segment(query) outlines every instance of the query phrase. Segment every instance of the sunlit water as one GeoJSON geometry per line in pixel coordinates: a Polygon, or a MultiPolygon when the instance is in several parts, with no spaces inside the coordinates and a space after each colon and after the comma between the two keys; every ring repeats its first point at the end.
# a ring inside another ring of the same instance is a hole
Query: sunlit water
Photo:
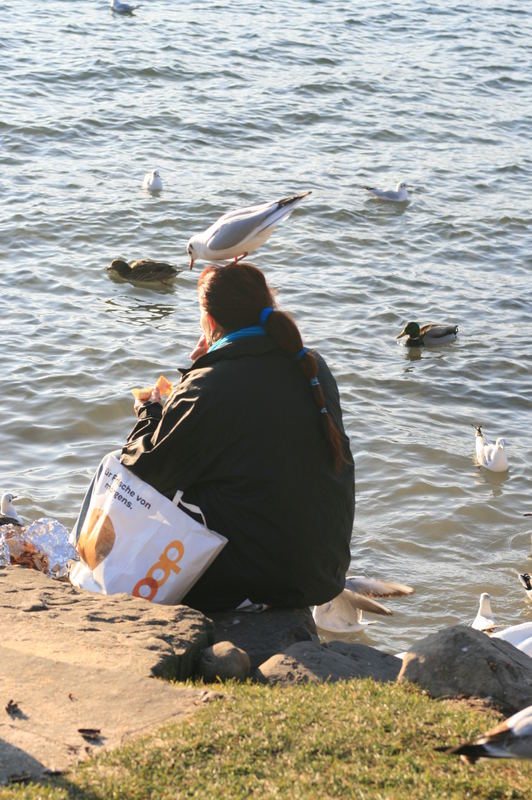
{"type": "Polygon", "coordinates": [[[133,423],[131,388],[184,365],[199,333],[195,273],[189,273],[185,242],[225,210],[307,189],[314,192],[253,257],[277,291],[280,304],[295,314],[307,343],[322,351],[337,376],[356,463],[357,512],[352,542],[352,571],[402,580],[417,588],[413,598],[390,602],[396,616],[371,627],[364,640],[394,651],[443,625],[472,620],[481,590],[491,592],[496,618],[507,625],[532,618],[515,573],[529,569],[531,490],[531,372],[530,201],[532,162],[530,144],[530,18],[520,4],[438,2],[432,6],[412,0],[393,3],[295,0],[232,3],[145,1],[133,18],[113,17],[105,0],[5,0],[0,9],[0,116],[3,396],[0,489],[18,493],[18,509],[28,520],[46,513],[71,526],[91,472],[103,453],[123,442],[133,423]],[[114,256],[166,258],[183,269],[172,287],[148,288],[111,280],[104,268],[114,256]],[[409,319],[459,323],[460,335],[453,345],[408,352],[394,338],[409,319]],[[474,422],[482,422],[489,437],[505,436],[511,467],[506,475],[487,474],[473,465],[474,422]],[[411,186],[408,206],[393,206],[369,199],[362,185],[392,186],[401,179],[411,186]],[[166,189],[156,198],[141,191],[143,174],[159,168],[166,189]]]}

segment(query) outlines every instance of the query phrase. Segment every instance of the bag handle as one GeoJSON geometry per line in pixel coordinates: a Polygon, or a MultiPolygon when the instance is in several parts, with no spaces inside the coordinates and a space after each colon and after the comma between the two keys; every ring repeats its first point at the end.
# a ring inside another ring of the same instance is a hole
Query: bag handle
{"type": "Polygon", "coordinates": [[[179,505],[186,509],[192,513],[198,515],[201,519],[205,528],[209,531],[206,521],[205,517],[202,511],[199,506],[189,503],[187,503],[182,500],[183,492],[182,490],[177,490],[172,500],[175,505],[179,506],[179,505]]]}

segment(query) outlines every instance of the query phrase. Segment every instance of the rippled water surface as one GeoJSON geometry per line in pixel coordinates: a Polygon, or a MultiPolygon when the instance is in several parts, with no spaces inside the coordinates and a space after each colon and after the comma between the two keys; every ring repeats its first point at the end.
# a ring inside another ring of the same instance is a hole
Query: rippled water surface
{"type": "Polygon", "coordinates": [[[531,283],[530,15],[516,4],[404,0],[392,3],[285,0],[281,3],[146,0],[133,18],[113,16],[105,0],[48,0],[42,3],[4,0],[0,9],[0,165],[0,242],[3,306],[3,411],[0,490],[17,492],[19,511],[29,519],[45,514],[72,524],[90,475],[101,455],[123,442],[133,423],[131,388],[184,365],[199,333],[195,273],[187,271],[186,240],[226,210],[306,189],[314,192],[253,257],[277,291],[280,304],[295,314],[307,343],[321,350],[337,376],[356,463],[357,512],[352,542],[352,571],[404,580],[417,588],[413,598],[392,603],[396,616],[370,628],[365,641],[400,650],[425,632],[474,617],[480,591],[490,591],[496,617],[506,625],[532,618],[515,573],[529,569],[532,500],[530,475],[532,294],[531,283]],[[171,287],[143,287],[110,279],[104,268],[114,256],[164,258],[184,269],[171,287]],[[459,323],[459,340],[443,347],[409,351],[394,340],[408,319],[459,323]],[[505,436],[511,470],[496,476],[475,468],[473,422],[482,422],[489,437],[505,436]],[[407,206],[386,205],[367,197],[363,184],[393,185],[403,179],[412,187],[407,206]],[[145,171],[159,168],[165,189],[154,198],[140,189],[145,171]]]}

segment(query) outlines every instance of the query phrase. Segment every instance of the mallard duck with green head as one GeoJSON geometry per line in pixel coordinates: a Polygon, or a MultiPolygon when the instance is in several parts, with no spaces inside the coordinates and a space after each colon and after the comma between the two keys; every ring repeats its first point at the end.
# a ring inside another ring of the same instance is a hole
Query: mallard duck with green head
{"type": "Polygon", "coordinates": [[[405,346],[417,346],[447,343],[456,339],[458,329],[458,325],[446,325],[431,323],[421,326],[416,322],[409,322],[403,329],[401,333],[396,336],[397,340],[407,335],[405,346]]]}

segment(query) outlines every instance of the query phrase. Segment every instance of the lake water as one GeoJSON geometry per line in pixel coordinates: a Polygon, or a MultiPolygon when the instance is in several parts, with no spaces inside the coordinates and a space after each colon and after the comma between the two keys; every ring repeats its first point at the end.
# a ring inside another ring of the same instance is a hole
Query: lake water
{"type": "Polygon", "coordinates": [[[371,627],[363,640],[389,650],[402,649],[426,632],[474,617],[480,591],[490,592],[496,617],[506,625],[532,619],[516,574],[530,569],[531,511],[531,185],[530,64],[531,18],[520,4],[403,0],[394,3],[291,0],[270,3],[146,0],[132,18],[113,16],[105,0],[4,0],[0,9],[0,117],[3,397],[0,490],[18,493],[18,509],[27,520],[46,514],[71,526],[93,468],[104,453],[122,443],[133,424],[131,387],[153,381],[161,372],[173,379],[199,336],[196,283],[201,264],[189,273],[185,242],[227,210],[308,189],[313,192],[253,257],[278,292],[278,303],[296,316],[306,343],[323,353],[337,377],[356,464],[357,511],[352,543],[352,572],[399,579],[416,587],[414,597],[389,603],[396,615],[371,627]],[[166,258],[183,269],[171,288],[141,287],[111,280],[104,268],[114,256],[166,258]],[[459,323],[458,341],[438,348],[409,351],[394,340],[405,321],[459,323]],[[510,471],[497,476],[474,466],[474,423],[482,422],[489,438],[506,437],[510,471]],[[410,203],[396,206],[369,199],[362,185],[391,186],[403,179],[410,185],[410,203]],[[141,191],[143,174],[158,167],[166,188],[155,198],[141,191]]]}

